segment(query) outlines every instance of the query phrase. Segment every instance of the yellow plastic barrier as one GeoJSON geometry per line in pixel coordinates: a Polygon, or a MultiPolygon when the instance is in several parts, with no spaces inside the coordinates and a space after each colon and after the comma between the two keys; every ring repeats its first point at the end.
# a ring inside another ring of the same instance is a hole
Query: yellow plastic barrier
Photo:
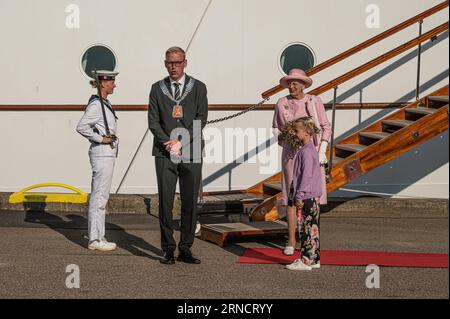
{"type": "Polygon", "coordinates": [[[48,203],[52,202],[75,203],[87,203],[88,198],[88,194],[83,192],[76,188],[65,184],[57,183],[44,183],[30,186],[12,194],[9,198],[9,203],[34,202],[43,202],[48,203]],[[77,193],[46,193],[32,192],[28,193],[26,192],[32,189],[41,188],[44,187],[60,187],[72,190],[77,193]]]}

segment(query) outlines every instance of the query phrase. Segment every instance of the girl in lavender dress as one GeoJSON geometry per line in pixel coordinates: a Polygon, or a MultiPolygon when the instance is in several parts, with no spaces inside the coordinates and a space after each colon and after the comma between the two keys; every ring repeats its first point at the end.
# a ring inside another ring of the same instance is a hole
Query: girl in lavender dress
{"type": "Polygon", "coordinates": [[[312,137],[320,131],[315,125],[314,120],[310,117],[303,117],[294,121],[293,130],[296,138],[299,142],[301,146],[294,157],[293,172],[293,179],[288,200],[288,206],[296,210],[299,224],[300,250],[300,258],[291,263],[285,267],[290,270],[310,270],[314,268],[320,268],[319,220],[319,208],[318,199],[322,194],[321,177],[319,157],[315,147],[312,141],[312,137]]]}
{"type": "MultiPolygon", "coordinates": [[[[331,134],[331,125],[327,118],[324,106],[320,97],[306,94],[303,90],[312,85],[312,80],[302,69],[292,69],[287,76],[280,79],[281,86],[289,89],[289,95],[279,99],[275,107],[275,111],[273,119],[273,127],[275,135],[281,137],[280,133],[284,132],[286,124],[299,118],[308,116],[313,118],[315,124],[322,132],[318,134],[313,134],[312,138],[312,142],[318,153],[320,163],[322,194],[319,201],[320,204],[327,204],[327,199],[325,173],[324,165],[327,164],[326,151],[331,134]]],[[[286,206],[290,186],[292,182],[293,158],[296,152],[284,141],[279,137],[279,145],[283,148],[282,153],[282,192],[283,196],[278,205],[286,206]]],[[[289,237],[287,245],[284,250],[284,254],[293,256],[296,242],[295,237],[296,226],[297,222],[295,209],[287,207],[287,217],[289,233],[289,237]]]]}

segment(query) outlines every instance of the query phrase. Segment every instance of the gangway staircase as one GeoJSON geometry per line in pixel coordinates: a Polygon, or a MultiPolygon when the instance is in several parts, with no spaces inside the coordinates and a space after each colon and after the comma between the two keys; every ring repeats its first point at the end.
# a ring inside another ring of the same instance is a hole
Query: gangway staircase
{"type": "MultiPolygon", "coordinates": [[[[327,181],[327,192],[331,193],[353,180],[388,162],[404,153],[447,130],[449,126],[449,117],[448,105],[449,87],[447,85],[405,106],[381,119],[333,144],[328,154],[332,160],[327,181]]],[[[200,213],[245,214],[249,216],[249,221],[223,224],[205,224],[201,226],[201,238],[224,247],[229,237],[265,234],[287,234],[287,225],[284,221],[267,218],[268,214],[276,211],[276,205],[281,195],[281,172],[268,178],[245,190],[217,192],[205,192],[199,207],[200,213]]],[[[448,29],[448,21],[408,42],[307,93],[313,95],[319,95],[357,76],[423,42],[434,38],[448,29]]],[[[447,7],[449,2],[445,1],[440,4],[374,37],[307,71],[308,76],[314,74],[415,23],[422,23],[423,19],[447,7]]],[[[279,85],[261,94],[266,98],[282,90],[279,85]]]]}

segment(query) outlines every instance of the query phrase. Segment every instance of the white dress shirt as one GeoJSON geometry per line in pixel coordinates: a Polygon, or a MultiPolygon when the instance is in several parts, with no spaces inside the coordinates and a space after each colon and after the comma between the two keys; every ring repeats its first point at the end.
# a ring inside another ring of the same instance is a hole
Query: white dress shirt
{"type": "Polygon", "coordinates": [[[178,82],[177,83],[179,84],[180,94],[180,99],[183,93],[185,82],[185,74],[183,74],[183,76],[177,81],[176,81],[169,77],[170,81],[171,87],[172,96],[175,97],[175,87],[174,83],[178,82]]]}

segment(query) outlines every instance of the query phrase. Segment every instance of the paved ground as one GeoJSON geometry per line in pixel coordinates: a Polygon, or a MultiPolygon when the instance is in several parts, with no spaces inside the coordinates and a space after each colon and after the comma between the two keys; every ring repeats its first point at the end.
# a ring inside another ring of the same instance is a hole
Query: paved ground
{"type": "MultiPolygon", "coordinates": [[[[150,215],[107,215],[107,238],[118,243],[119,249],[110,253],[91,252],[85,248],[87,241],[85,237],[87,225],[86,216],[79,214],[60,214],[9,212],[2,211],[0,215],[0,298],[239,298],[421,298],[449,298],[449,269],[430,269],[381,267],[380,289],[368,289],[365,284],[367,274],[364,267],[323,266],[320,270],[308,272],[294,272],[286,270],[282,265],[266,265],[236,264],[238,257],[246,247],[281,247],[284,241],[278,237],[251,238],[245,241],[234,241],[224,248],[197,239],[192,252],[202,260],[202,265],[188,265],[181,263],[169,266],[159,264],[159,231],[158,220],[150,215]],[[66,288],[66,267],[71,264],[78,265],[80,270],[80,289],[70,289],[66,288]]],[[[323,249],[448,253],[449,245],[448,218],[376,218],[372,217],[350,218],[326,213],[321,220],[321,243],[323,249]]]]}

